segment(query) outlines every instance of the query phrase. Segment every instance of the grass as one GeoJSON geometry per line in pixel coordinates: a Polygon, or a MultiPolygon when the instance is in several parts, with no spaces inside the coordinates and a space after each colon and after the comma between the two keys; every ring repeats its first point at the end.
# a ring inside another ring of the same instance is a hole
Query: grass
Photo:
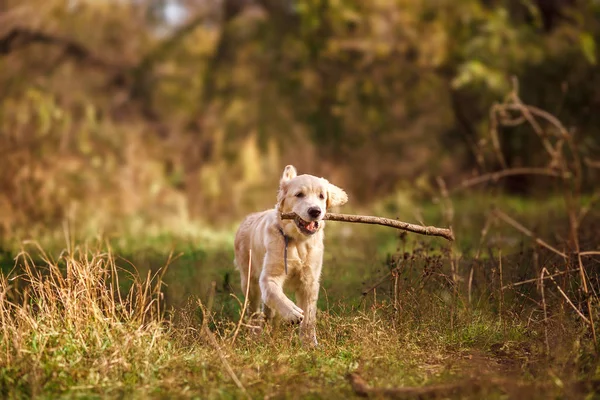
{"type": "MultiPolygon", "coordinates": [[[[160,311],[159,280],[135,281],[129,290],[120,297],[114,290],[117,272],[113,256],[98,249],[94,251],[75,249],[73,254],[65,254],[56,262],[47,262],[43,272],[34,269],[28,255],[23,254],[24,275],[12,280],[3,279],[1,288],[4,300],[1,312],[3,324],[1,348],[0,387],[4,397],[107,395],[202,397],[235,397],[241,395],[227,375],[215,349],[197,332],[200,324],[197,307],[180,310],[168,317],[160,311]]],[[[219,343],[237,374],[253,397],[269,395],[295,397],[313,394],[326,397],[330,393],[353,395],[344,377],[347,373],[359,370],[368,376],[374,376],[378,385],[422,385],[443,380],[450,373],[444,359],[453,346],[461,352],[476,345],[483,348],[498,338],[499,328],[482,316],[452,332],[446,328],[447,318],[420,316],[434,324],[415,330],[418,321],[395,314],[390,304],[376,303],[362,311],[337,309],[323,312],[319,324],[322,346],[318,351],[303,349],[298,343],[295,328],[278,325],[270,327],[261,336],[244,333],[233,346],[229,344],[234,322],[212,313],[212,320],[219,343]]]]}
{"type": "MultiPolygon", "coordinates": [[[[358,396],[348,379],[349,374],[356,374],[367,382],[374,395],[386,396],[384,388],[435,388],[441,385],[459,385],[447,393],[470,398],[547,397],[579,398],[594,393],[600,374],[589,333],[551,285],[546,286],[548,320],[541,317],[539,292],[534,285],[523,285],[505,293],[505,303],[501,311],[495,260],[501,241],[487,243],[491,256],[479,263],[470,304],[466,279],[473,263],[474,245],[452,250],[440,240],[400,235],[384,228],[329,224],[326,257],[320,300],[318,331],[320,346],[316,351],[300,347],[296,328],[275,322],[257,336],[243,328],[235,343],[231,343],[240,312],[239,277],[233,272],[230,231],[213,236],[224,240],[198,243],[163,234],[140,240],[129,249],[131,241],[72,241],[61,251],[29,242],[18,254],[16,268],[5,268],[0,280],[2,330],[0,334],[0,396],[7,398],[105,397],[158,398],[244,398],[245,394],[234,382],[225,365],[229,364],[251,398],[325,398],[358,396]],[[552,351],[545,354],[545,326],[552,351]]],[[[503,257],[507,279],[525,279],[534,274],[527,242],[523,252],[503,257]]],[[[484,218],[475,216],[455,228],[479,234],[484,218]]],[[[521,205],[527,219],[542,220],[548,208],[521,205]]],[[[493,235],[510,235],[499,226],[493,235]]],[[[578,288],[564,286],[572,295],[578,288]]],[[[503,248],[504,255],[518,245],[503,248]]],[[[427,222],[437,223],[433,212],[427,222]]]]}

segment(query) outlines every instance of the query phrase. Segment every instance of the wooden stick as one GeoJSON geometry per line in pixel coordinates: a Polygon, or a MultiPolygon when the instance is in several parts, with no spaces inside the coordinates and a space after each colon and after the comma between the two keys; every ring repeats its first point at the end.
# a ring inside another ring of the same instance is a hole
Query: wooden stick
{"type": "MultiPolygon", "coordinates": [[[[356,223],[373,224],[392,227],[403,230],[425,235],[436,236],[442,237],[450,241],[454,241],[454,236],[451,229],[441,228],[430,226],[422,226],[391,219],[373,216],[354,215],[333,213],[326,213],[323,219],[326,220],[346,222],[356,223]]],[[[294,213],[285,213],[280,215],[282,219],[294,219],[297,215],[294,213]]]]}

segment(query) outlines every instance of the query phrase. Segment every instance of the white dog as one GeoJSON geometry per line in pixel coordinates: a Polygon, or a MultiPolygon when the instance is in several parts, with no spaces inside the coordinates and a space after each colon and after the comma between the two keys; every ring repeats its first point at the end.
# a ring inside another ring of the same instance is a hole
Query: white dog
{"type": "Polygon", "coordinates": [[[316,305],[318,297],[324,247],[323,243],[324,215],[330,207],[346,204],[348,197],[343,190],[324,179],[309,175],[297,176],[296,169],[289,164],[284,170],[281,180],[275,208],[250,215],[241,223],[235,238],[235,264],[240,271],[242,286],[245,294],[249,282],[248,294],[249,313],[258,313],[262,299],[264,315],[269,318],[273,309],[284,319],[293,323],[300,323],[300,333],[303,344],[317,346],[316,331],[316,305]],[[296,305],[283,292],[284,286],[296,292],[296,305]],[[298,216],[292,220],[281,220],[281,213],[293,212],[298,216]],[[250,278],[248,277],[250,249],[252,257],[250,278]]]}

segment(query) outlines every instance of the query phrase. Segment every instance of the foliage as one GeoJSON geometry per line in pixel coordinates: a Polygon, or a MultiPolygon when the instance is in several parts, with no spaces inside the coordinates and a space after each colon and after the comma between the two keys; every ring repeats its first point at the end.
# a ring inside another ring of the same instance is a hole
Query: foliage
{"type": "MultiPolygon", "coordinates": [[[[518,76],[523,99],[560,114],[568,126],[578,126],[578,144],[592,155],[597,149],[597,103],[596,44],[600,31],[597,2],[479,1],[451,2],[316,0],[303,2],[239,1],[180,3],[183,19],[173,21],[160,17],[168,2],[6,1],[2,3],[0,37],[0,99],[1,184],[2,236],[11,236],[36,224],[54,224],[64,219],[95,219],[99,228],[109,229],[111,217],[135,217],[155,221],[157,208],[173,222],[198,217],[215,223],[273,203],[263,194],[276,182],[278,171],[286,162],[328,177],[350,190],[357,204],[394,191],[401,181],[427,180],[438,174],[456,178],[478,166],[473,146],[485,135],[488,107],[507,93],[510,76],[518,76]]],[[[511,159],[533,145],[514,138],[505,144],[511,159]]]]}

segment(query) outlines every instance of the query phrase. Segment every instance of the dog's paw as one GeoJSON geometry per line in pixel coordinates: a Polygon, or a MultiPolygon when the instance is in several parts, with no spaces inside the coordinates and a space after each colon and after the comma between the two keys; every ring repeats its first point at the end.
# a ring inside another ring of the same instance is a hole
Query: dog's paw
{"type": "Polygon", "coordinates": [[[318,347],[318,343],[316,335],[316,330],[314,325],[308,326],[304,324],[300,326],[300,337],[303,347],[309,347],[314,348],[318,347]]]}
{"type": "Polygon", "coordinates": [[[319,345],[315,335],[301,335],[301,342],[304,347],[311,348],[318,348],[319,345]]]}
{"type": "Polygon", "coordinates": [[[291,324],[300,324],[302,321],[304,317],[304,311],[300,308],[294,304],[292,304],[285,314],[282,315],[283,319],[284,319],[291,324]]]}

